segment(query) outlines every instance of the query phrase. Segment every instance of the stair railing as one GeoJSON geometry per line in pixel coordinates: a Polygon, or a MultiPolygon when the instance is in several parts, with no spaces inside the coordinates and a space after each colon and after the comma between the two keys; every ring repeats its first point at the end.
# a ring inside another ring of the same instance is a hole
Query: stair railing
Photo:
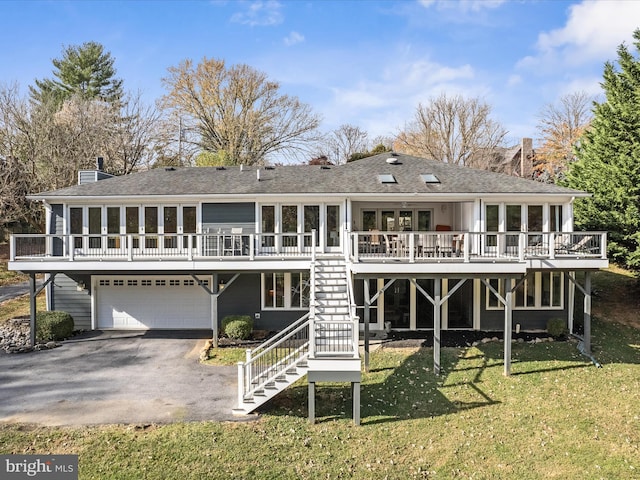
{"type": "Polygon", "coordinates": [[[238,362],[238,401],[240,407],[244,400],[274,381],[286,372],[308,358],[309,354],[309,322],[310,313],[308,313],[289,326],[254,349],[246,350],[246,362],[238,362]]]}

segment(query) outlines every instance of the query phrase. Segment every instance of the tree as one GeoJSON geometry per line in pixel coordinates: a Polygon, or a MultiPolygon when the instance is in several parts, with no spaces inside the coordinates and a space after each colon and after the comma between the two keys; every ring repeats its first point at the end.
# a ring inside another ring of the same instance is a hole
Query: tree
{"type": "Polygon", "coordinates": [[[367,132],[354,125],[344,124],[332,131],[328,136],[325,143],[325,153],[328,157],[333,158],[334,164],[342,164],[347,162],[354,153],[367,151],[368,147],[368,136],[367,132]]]}
{"type": "Polygon", "coordinates": [[[395,149],[401,152],[429,158],[448,163],[486,169],[494,169],[496,161],[495,150],[502,144],[507,132],[500,124],[490,118],[491,107],[477,98],[465,98],[460,95],[449,97],[443,92],[440,96],[433,98],[425,105],[419,104],[413,120],[404,131],[400,132],[396,138],[395,149]]]}
{"type": "Polygon", "coordinates": [[[294,97],[282,94],[278,83],[267,79],[266,75],[246,65],[226,66],[224,61],[205,57],[197,66],[190,60],[184,60],[177,66],[168,68],[169,75],[161,80],[168,92],[161,100],[162,107],[168,112],[176,114],[184,120],[187,131],[193,132],[185,141],[197,145],[200,149],[214,153],[224,151],[238,164],[261,164],[267,162],[270,156],[277,154],[293,157],[308,150],[312,142],[316,140],[319,117],[312,113],[311,108],[294,97]]]}
{"type": "Polygon", "coordinates": [[[96,99],[110,103],[117,103],[123,95],[122,87],[123,81],[115,77],[114,59],[109,52],[105,52],[103,46],[96,42],[87,42],[79,46],[69,46],[64,49],[61,58],[53,59],[52,62],[55,68],[53,72],[55,79],[48,78],[41,80],[35,80],[35,86],[30,87],[31,96],[34,101],[40,102],[51,100],[59,106],[73,95],[78,95],[84,99],[96,99]]]}
{"type": "Polygon", "coordinates": [[[555,182],[557,178],[562,178],[568,164],[575,160],[574,149],[583,134],[591,121],[591,106],[594,99],[585,92],[578,92],[562,96],[557,104],[547,104],[540,113],[537,129],[542,141],[542,145],[536,149],[536,165],[533,170],[536,179],[547,182],[555,182]]]}
{"type": "Polygon", "coordinates": [[[371,149],[366,151],[360,152],[355,152],[350,155],[347,161],[350,162],[366,158],[383,153],[392,151],[392,148],[387,146],[383,143],[379,143],[371,149]]]}
{"type": "MultiPolygon", "coordinates": [[[[575,151],[577,161],[569,165],[565,185],[592,193],[592,197],[576,200],[574,208],[575,224],[579,229],[608,231],[608,246],[609,258],[620,265],[636,270],[640,269],[640,80],[640,60],[631,53],[626,45],[622,43],[617,50],[617,66],[611,62],[605,63],[602,86],[606,97],[602,103],[594,102],[594,114],[589,128],[584,134],[575,151]]],[[[640,29],[633,34],[636,51],[640,53],[640,29]]]]}

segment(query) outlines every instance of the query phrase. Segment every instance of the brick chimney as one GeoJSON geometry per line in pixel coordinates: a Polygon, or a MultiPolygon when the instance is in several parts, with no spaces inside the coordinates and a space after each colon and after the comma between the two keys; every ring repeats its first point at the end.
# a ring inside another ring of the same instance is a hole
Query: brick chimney
{"type": "Polygon", "coordinates": [[[531,138],[522,138],[520,152],[520,174],[522,178],[531,179],[533,170],[533,144],[531,138]]]}

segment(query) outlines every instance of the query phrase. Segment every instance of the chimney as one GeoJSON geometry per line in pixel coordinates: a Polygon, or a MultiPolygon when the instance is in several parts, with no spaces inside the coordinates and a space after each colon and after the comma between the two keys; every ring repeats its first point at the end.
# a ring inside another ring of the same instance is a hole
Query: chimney
{"type": "Polygon", "coordinates": [[[520,152],[521,156],[520,161],[520,174],[522,178],[531,179],[533,170],[533,155],[532,138],[522,138],[520,152]]]}
{"type": "Polygon", "coordinates": [[[96,170],[102,172],[103,170],[104,161],[103,157],[99,156],[96,159],[96,170]]]}

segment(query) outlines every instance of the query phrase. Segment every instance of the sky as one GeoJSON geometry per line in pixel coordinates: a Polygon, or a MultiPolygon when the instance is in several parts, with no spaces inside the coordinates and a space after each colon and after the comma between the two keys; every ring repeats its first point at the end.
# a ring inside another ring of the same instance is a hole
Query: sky
{"type": "Polygon", "coordinates": [[[196,62],[207,56],[223,60],[228,64],[247,64],[280,83],[282,93],[296,96],[322,118],[321,130],[328,132],[346,123],[367,131],[370,137],[396,135],[414,117],[417,106],[441,94],[477,97],[492,106],[492,117],[509,131],[507,138],[514,144],[522,137],[539,138],[536,129],[543,106],[556,103],[561,96],[579,91],[602,96],[600,85],[605,61],[616,61],[616,48],[623,42],[632,47],[632,32],[640,26],[640,0],[567,1],[561,0],[383,0],[324,0],[98,1],[5,1],[0,1],[0,85],[18,84],[25,93],[34,80],[52,76],[52,59],[59,58],[64,47],[96,40],[114,57],[118,77],[123,79],[125,91],[141,92],[146,103],[153,103],[165,93],[161,79],[167,75],[167,68],[189,58],[196,62]]]}

